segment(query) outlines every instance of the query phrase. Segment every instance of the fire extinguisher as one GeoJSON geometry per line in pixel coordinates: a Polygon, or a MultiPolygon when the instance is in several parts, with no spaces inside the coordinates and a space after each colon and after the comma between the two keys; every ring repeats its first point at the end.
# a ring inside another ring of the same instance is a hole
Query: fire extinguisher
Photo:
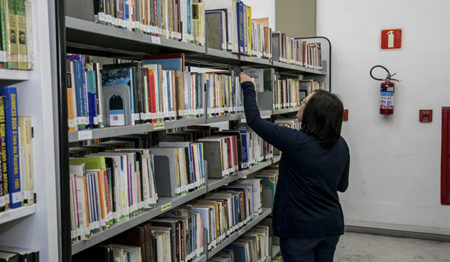
{"type": "Polygon", "coordinates": [[[392,115],[394,111],[394,103],[395,85],[392,81],[400,81],[396,79],[391,78],[397,73],[391,74],[390,74],[389,70],[383,66],[381,65],[377,65],[373,67],[372,67],[370,71],[370,76],[375,80],[379,81],[383,81],[380,85],[380,114],[385,115],[392,115]],[[387,77],[385,79],[377,78],[373,76],[373,70],[376,68],[380,68],[384,69],[387,73],[387,77]]]}

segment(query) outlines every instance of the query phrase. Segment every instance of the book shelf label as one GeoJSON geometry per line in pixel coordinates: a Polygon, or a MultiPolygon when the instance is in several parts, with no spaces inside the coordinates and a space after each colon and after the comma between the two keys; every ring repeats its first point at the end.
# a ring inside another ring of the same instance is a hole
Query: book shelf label
{"type": "Polygon", "coordinates": [[[85,131],[79,131],[78,134],[78,140],[87,140],[92,139],[92,130],[87,130],[85,131]]]}
{"type": "Polygon", "coordinates": [[[161,40],[160,37],[152,36],[152,43],[157,44],[161,44],[161,40]]]}
{"type": "Polygon", "coordinates": [[[165,123],[157,123],[153,125],[153,129],[156,130],[165,129],[165,123]]]}
{"type": "Polygon", "coordinates": [[[172,202],[166,204],[162,206],[161,207],[161,211],[164,212],[172,208],[172,202]]]}

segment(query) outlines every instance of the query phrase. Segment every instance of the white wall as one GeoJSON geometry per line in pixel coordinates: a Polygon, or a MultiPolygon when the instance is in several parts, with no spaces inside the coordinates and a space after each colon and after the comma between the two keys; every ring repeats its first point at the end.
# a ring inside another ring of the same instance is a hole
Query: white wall
{"type": "Polygon", "coordinates": [[[244,4],[248,5],[252,7],[252,17],[255,18],[269,17],[269,26],[273,29],[275,29],[275,0],[243,0],[244,4]]]}
{"type": "Polygon", "coordinates": [[[440,182],[441,106],[450,105],[450,49],[448,48],[450,37],[448,33],[450,1],[444,0],[425,1],[417,0],[399,0],[395,1],[383,0],[362,1],[358,0],[317,0],[317,34],[328,37],[333,45],[332,56],[332,88],[343,100],[345,107],[349,109],[349,121],[343,124],[343,134],[349,145],[351,153],[350,185],[348,191],[341,196],[347,224],[373,225],[390,228],[407,228],[411,230],[450,234],[450,207],[440,205],[440,182]],[[384,65],[393,72],[398,72],[398,77],[402,81],[396,85],[397,89],[394,115],[386,117],[379,114],[379,83],[369,77],[369,69],[376,64],[384,65]],[[380,51],[380,29],[403,27],[403,49],[399,51],[380,51]],[[421,109],[433,109],[433,123],[419,123],[417,110],[421,109]]]}

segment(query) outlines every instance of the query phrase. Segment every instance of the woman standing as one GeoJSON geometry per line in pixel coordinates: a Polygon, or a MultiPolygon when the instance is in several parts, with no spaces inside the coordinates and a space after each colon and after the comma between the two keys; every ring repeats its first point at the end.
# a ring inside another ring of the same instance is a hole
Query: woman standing
{"type": "Polygon", "coordinates": [[[337,96],[322,90],[315,91],[302,101],[297,117],[301,123],[301,131],[276,125],[261,118],[256,102],[256,94],[250,77],[241,72],[240,79],[244,94],[244,105],[247,124],[262,138],[283,152],[279,166],[279,177],[277,186],[273,211],[273,224],[274,234],[280,237],[281,243],[281,250],[284,261],[288,262],[295,261],[310,262],[308,261],[332,262],[339,238],[344,232],[344,224],[343,215],[337,191],[344,192],[348,186],[349,168],[350,160],[348,147],[344,139],[340,136],[343,113],[343,105],[337,96]]]}

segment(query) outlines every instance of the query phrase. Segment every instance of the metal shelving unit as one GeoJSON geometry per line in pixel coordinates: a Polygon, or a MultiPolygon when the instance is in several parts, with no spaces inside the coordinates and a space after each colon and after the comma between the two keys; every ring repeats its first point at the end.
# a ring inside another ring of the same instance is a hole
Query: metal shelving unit
{"type": "MultiPolygon", "coordinates": [[[[142,55],[150,53],[154,54],[184,52],[187,65],[205,67],[234,69],[240,67],[274,68],[278,70],[293,74],[306,74],[318,76],[328,75],[324,72],[280,62],[274,62],[269,59],[239,55],[230,52],[208,48],[194,44],[164,38],[127,30],[67,16],[60,10],[59,16],[63,32],[62,40],[60,44],[63,48],[61,57],[65,57],[66,52],[111,57],[133,59],[139,59],[142,55]]],[[[281,156],[274,156],[273,158],[253,166],[249,170],[241,171],[236,175],[221,179],[210,179],[205,187],[183,196],[172,198],[160,198],[156,206],[128,220],[114,225],[107,230],[92,236],[90,240],[70,245],[70,227],[68,211],[62,211],[63,223],[69,231],[63,227],[63,243],[63,250],[67,250],[67,254],[76,254],[138,225],[162,214],[167,211],[182,205],[211,191],[252,174],[280,160],[281,156]]],[[[163,123],[152,123],[118,127],[110,127],[72,132],[68,133],[67,140],[61,139],[63,146],[73,142],[164,130],[185,127],[192,125],[217,123],[227,121],[245,120],[245,115],[239,113],[221,116],[205,117],[192,119],[167,121],[163,123]]],[[[262,214],[254,218],[242,228],[231,235],[210,251],[195,260],[197,262],[204,262],[252,228],[271,213],[271,209],[264,208],[262,214]]],[[[21,81],[26,80],[30,77],[27,71],[4,70],[0,69],[0,84],[4,81],[21,81]]],[[[263,118],[269,118],[274,115],[296,112],[299,107],[273,111],[269,110],[260,112],[263,118]]],[[[60,88],[64,89],[65,68],[61,65],[60,73],[61,81],[60,88]]],[[[68,192],[62,192],[65,194],[61,202],[61,208],[68,204],[68,192]]],[[[62,164],[69,157],[63,149],[60,157],[62,164]]],[[[65,94],[62,90],[61,106],[66,107],[65,94]]],[[[62,181],[62,191],[67,187],[68,181],[62,181]]],[[[36,207],[32,206],[33,210],[30,214],[36,211],[36,207]]],[[[68,167],[63,164],[61,171],[68,167]]],[[[61,119],[64,126],[64,114],[61,119]]],[[[4,217],[0,215],[0,223],[4,217]]]]}
{"type": "Polygon", "coordinates": [[[271,214],[271,208],[263,208],[263,209],[262,213],[258,216],[254,218],[241,229],[240,230],[235,232],[219,244],[214,248],[208,252],[208,258],[210,258],[237,239],[244,234],[249,230],[255,226],[265,218],[271,214]]]}
{"type": "Polygon", "coordinates": [[[32,204],[34,205],[25,206],[15,209],[10,209],[0,213],[0,224],[8,223],[9,222],[26,217],[35,213],[36,211],[36,204],[32,204]]]}
{"type": "Polygon", "coordinates": [[[102,242],[136,226],[154,218],[172,209],[182,205],[202,195],[206,194],[206,187],[202,188],[183,196],[171,198],[163,197],[159,198],[158,203],[155,207],[144,212],[126,221],[115,224],[107,230],[99,233],[91,237],[91,239],[89,240],[79,242],[72,245],[72,255],[76,254],[84,250],[102,242]]]}

